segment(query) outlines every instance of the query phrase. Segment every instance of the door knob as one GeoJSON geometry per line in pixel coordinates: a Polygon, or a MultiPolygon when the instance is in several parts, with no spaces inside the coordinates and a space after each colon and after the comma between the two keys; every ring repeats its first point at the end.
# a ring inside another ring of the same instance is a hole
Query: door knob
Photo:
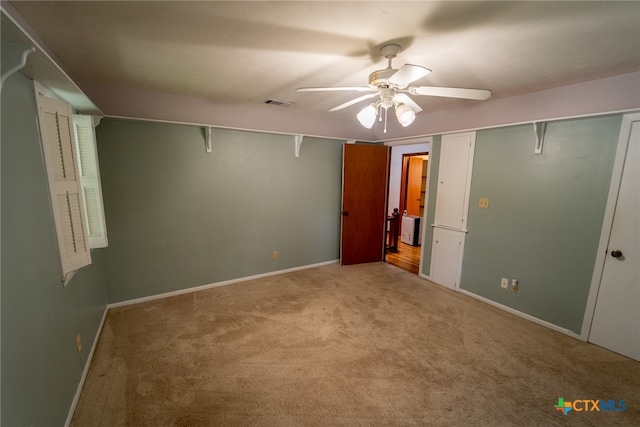
{"type": "Polygon", "coordinates": [[[347,211],[342,211],[341,214],[346,217],[347,216],[349,215],[349,212],[347,211]]]}
{"type": "Polygon", "coordinates": [[[619,258],[623,255],[621,251],[616,249],[611,251],[611,256],[615,258],[619,258]]]}

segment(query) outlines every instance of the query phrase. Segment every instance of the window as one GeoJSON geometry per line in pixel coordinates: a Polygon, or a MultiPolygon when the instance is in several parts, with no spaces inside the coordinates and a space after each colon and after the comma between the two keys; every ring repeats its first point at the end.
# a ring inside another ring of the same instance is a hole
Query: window
{"type": "Polygon", "coordinates": [[[95,133],[95,118],[87,115],[73,115],[73,122],[79,168],[79,174],[85,208],[85,217],[90,249],[106,247],[108,243],[107,239],[105,219],[102,196],[95,133]]]}
{"type": "Polygon", "coordinates": [[[46,89],[35,83],[37,105],[41,139],[51,195],[51,200],[63,274],[62,281],[65,286],[78,269],[91,263],[90,248],[107,246],[106,233],[95,144],[95,135],[91,118],[80,116],[75,117],[76,123],[70,105],[62,100],[45,96],[46,89]]]}

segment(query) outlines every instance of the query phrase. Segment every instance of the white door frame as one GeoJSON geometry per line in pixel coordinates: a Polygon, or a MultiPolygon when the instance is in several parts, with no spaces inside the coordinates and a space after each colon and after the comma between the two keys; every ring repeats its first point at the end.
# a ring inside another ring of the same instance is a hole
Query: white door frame
{"type": "MultiPolygon", "coordinates": [[[[419,260],[418,275],[424,278],[428,278],[422,273],[423,263],[425,226],[427,214],[428,193],[428,186],[430,181],[431,161],[431,153],[433,149],[433,136],[388,141],[383,144],[391,147],[390,160],[390,167],[388,179],[387,196],[387,211],[389,215],[390,204],[389,200],[391,196],[391,190],[390,186],[392,181],[394,148],[399,148],[395,152],[401,157],[406,154],[420,153],[425,151],[429,153],[430,158],[427,164],[427,189],[423,215],[420,222],[420,255],[419,260]],[[420,144],[421,148],[412,147],[420,144]]],[[[401,176],[401,166],[400,170],[396,172],[401,176]]],[[[398,187],[398,193],[401,191],[398,187]]]]}
{"type": "Polygon", "coordinates": [[[627,150],[633,122],[640,121],[640,113],[624,114],[622,121],[613,168],[612,175],[599,243],[588,297],[580,335],[580,339],[587,341],[590,333],[601,279],[603,274],[607,248],[609,243],[613,222],[614,215],[618,197],[627,150]]]}

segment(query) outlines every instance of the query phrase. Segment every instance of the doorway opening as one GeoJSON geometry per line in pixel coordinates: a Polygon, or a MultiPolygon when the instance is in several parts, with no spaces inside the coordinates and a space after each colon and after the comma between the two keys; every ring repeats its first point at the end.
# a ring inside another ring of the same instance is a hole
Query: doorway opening
{"type": "MultiPolygon", "coordinates": [[[[427,177],[429,154],[426,152],[402,154],[399,184],[399,198],[397,202],[397,208],[393,208],[393,213],[387,218],[387,241],[385,257],[385,261],[395,266],[415,274],[419,274],[419,268],[421,252],[421,232],[427,193],[427,177]]],[[[395,201],[390,200],[390,208],[395,201]]],[[[390,183],[398,181],[390,179],[390,183]]]]}

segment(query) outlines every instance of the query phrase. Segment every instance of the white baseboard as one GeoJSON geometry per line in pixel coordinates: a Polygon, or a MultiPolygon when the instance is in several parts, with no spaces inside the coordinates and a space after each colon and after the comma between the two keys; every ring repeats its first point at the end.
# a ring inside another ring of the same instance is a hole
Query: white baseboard
{"type": "Polygon", "coordinates": [[[587,341],[581,335],[574,332],[551,323],[540,319],[512,308],[496,302],[463,289],[458,289],[458,292],[479,300],[488,304],[525,319],[540,325],[572,337],[581,341],[587,341]]]}
{"type": "Polygon", "coordinates": [[[329,261],[313,264],[296,267],[283,270],[279,270],[266,273],[219,282],[192,287],[155,295],[128,300],[107,305],[108,309],[121,307],[140,303],[190,293],[233,284],[256,279],[284,274],[297,271],[338,263],[338,259],[329,261]]]}
{"type": "Polygon", "coordinates": [[[530,315],[514,309],[508,306],[501,304],[489,299],[460,288],[452,289],[446,286],[437,283],[431,280],[430,276],[420,273],[419,276],[447,289],[469,296],[517,316],[525,319],[540,325],[582,341],[587,341],[586,337],[582,335],[572,331],[530,315]]]}
{"type": "Polygon", "coordinates": [[[65,427],[69,427],[71,423],[74,414],[91,364],[93,358],[94,352],[97,346],[106,318],[108,307],[105,307],[98,329],[94,338],[92,346],[87,358],[84,369],[77,388],[74,398],[70,407],[66,422],[65,423],[65,427]]]}

